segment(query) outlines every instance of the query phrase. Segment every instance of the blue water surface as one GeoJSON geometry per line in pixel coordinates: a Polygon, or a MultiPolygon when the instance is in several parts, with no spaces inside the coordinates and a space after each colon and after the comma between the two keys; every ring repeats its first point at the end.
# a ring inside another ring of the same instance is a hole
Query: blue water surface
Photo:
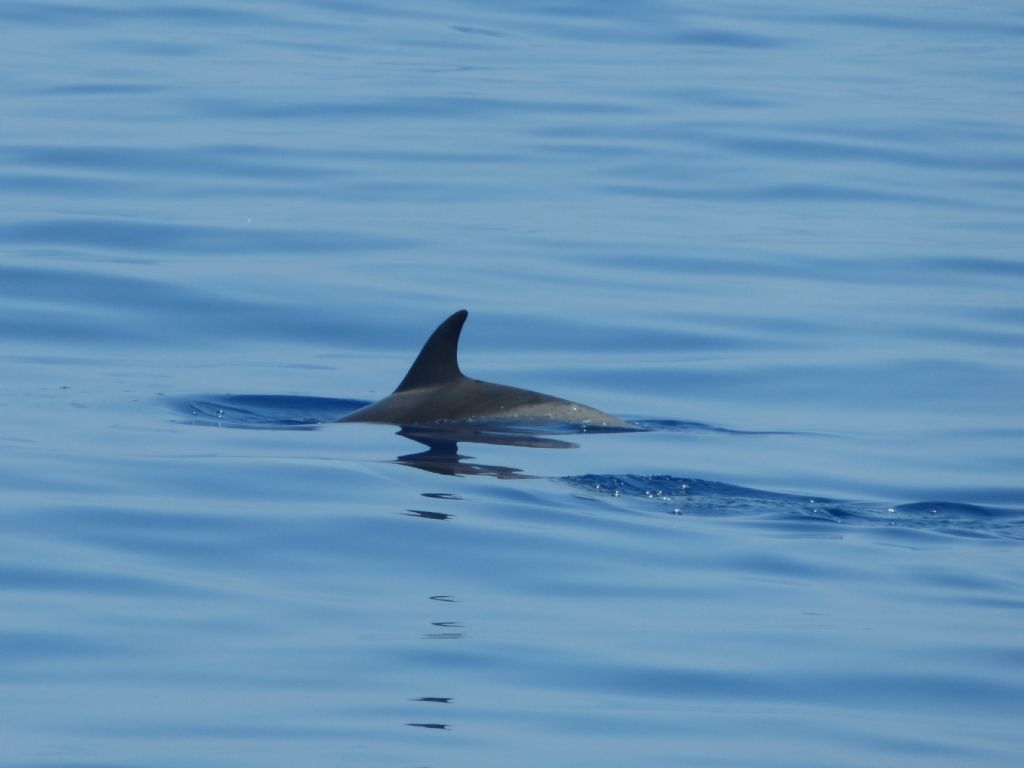
{"type": "Polygon", "coordinates": [[[218,0],[212,4],[7,1],[0,8],[0,667],[0,764],[22,768],[212,766],[1018,766],[1024,750],[1024,104],[1024,13],[1016,2],[714,3],[345,3],[218,0]],[[449,440],[384,425],[330,423],[394,389],[435,324],[467,307],[460,362],[468,374],[571,398],[636,422],[644,432],[476,428],[449,440]]]}

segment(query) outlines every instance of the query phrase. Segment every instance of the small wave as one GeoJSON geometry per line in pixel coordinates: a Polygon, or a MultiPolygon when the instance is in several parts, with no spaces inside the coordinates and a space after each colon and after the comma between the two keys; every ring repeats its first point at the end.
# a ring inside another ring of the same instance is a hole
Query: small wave
{"type": "Polygon", "coordinates": [[[768,436],[791,435],[807,435],[812,433],[776,430],[750,430],[734,429],[697,421],[666,419],[645,419],[630,421],[641,429],[656,431],[683,432],[701,431],[735,435],[755,435],[768,436]]]}
{"type": "Polygon", "coordinates": [[[1012,538],[1024,538],[1024,522],[1019,514],[1012,511],[959,502],[941,501],[926,501],[898,505],[888,508],[884,513],[893,524],[929,528],[966,536],[987,536],[995,534],[1012,538]]]}
{"type": "Polygon", "coordinates": [[[175,409],[187,417],[190,422],[202,426],[214,426],[243,429],[313,429],[323,424],[333,422],[349,412],[368,404],[366,401],[302,396],[251,395],[224,395],[180,399],[174,403],[175,409]]]}
{"type": "Polygon", "coordinates": [[[828,522],[913,528],[961,536],[1024,539],[1024,516],[1019,511],[1003,510],[965,503],[942,501],[916,502],[887,507],[869,503],[772,492],[707,480],[661,475],[581,475],[562,478],[563,482],[588,493],[618,498],[635,507],[638,501],[644,508],[680,515],[764,517],[778,519],[810,519],[828,522]]]}
{"type": "MultiPolygon", "coordinates": [[[[299,396],[256,395],[206,395],[172,400],[173,407],[191,422],[201,425],[254,429],[308,429],[336,421],[347,414],[371,403],[362,400],[299,396]]],[[[446,440],[481,442],[473,436],[490,435],[497,437],[482,442],[500,442],[512,445],[534,445],[517,439],[523,436],[561,435],[642,431],[651,428],[638,423],[636,429],[555,421],[536,423],[491,419],[478,419],[465,422],[439,422],[413,426],[413,431],[443,434],[446,440]],[[508,436],[509,441],[499,440],[499,436],[508,436]]]]}

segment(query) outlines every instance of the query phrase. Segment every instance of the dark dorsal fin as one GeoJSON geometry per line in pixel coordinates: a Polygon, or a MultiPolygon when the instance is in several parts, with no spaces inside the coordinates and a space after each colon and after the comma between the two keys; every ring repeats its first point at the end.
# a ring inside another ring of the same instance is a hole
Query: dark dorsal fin
{"type": "Polygon", "coordinates": [[[453,314],[440,325],[431,335],[395,392],[441,384],[462,378],[457,359],[458,343],[463,325],[468,315],[467,310],[463,309],[453,314]]]}

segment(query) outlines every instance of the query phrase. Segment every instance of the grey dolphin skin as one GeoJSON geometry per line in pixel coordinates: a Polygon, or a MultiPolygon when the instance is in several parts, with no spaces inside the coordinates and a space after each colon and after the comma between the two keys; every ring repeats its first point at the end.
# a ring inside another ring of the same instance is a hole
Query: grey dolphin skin
{"type": "Polygon", "coordinates": [[[444,423],[461,424],[492,421],[531,424],[570,424],[587,427],[637,431],[640,427],[588,406],[529,390],[477,380],[464,376],[459,367],[457,357],[460,334],[469,312],[461,310],[448,317],[430,336],[403,380],[391,395],[340,418],[338,422],[375,422],[403,426],[444,423]]]}

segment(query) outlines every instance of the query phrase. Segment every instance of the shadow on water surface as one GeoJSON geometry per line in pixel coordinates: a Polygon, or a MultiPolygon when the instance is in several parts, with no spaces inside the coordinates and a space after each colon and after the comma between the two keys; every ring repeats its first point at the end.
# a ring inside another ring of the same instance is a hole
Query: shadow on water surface
{"type": "Polygon", "coordinates": [[[502,479],[525,479],[533,477],[517,468],[469,462],[474,457],[459,454],[458,442],[467,442],[537,448],[576,448],[576,444],[544,436],[513,432],[505,433],[484,428],[479,429],[409,426],[400,428],[398,434],[425,445],[428,450],[398,456],[395,461],[408,466],[438,474],[453,476],[468,475],[492,476],[502,479]]]}
{"type": "MultiPolygon", "coordinates": [[[[1024,539],[1024,517],[1019,512],[948,501],[923,501],[886,507],[869,503],[772,492],[708,480],[667,475],[582,475],[552,478],[594,499],[611,498],[623,505],[678,515],[735,516],[756,519],[789,519],[921,529],[961,536],[1024,539]]],[[[432,473],[451,476],[485,475],[501,479],[539,479],[515,467],[477,463],[459,451],[460,442],[528,448],[571,449],[580,445],[563,438],[593,432],[620,432],[624,430],[561,424],[537,426],[518,423],[480,422],[469,424],[404,425],[396,433],[427,448],[395,457],[394,462],[432,473]]],[[[173,406],[195,425],[257,430],[310,430],[332,423],[346,414],[366,405],[368,401],[317,397],[264,395],[224,395],[178,399],[173,406]]],[[[661,419],[632,421],[642,431],[692,432],[703,431],[740,436],[788,435],[794,432],[735,430],[701,422],[661,419]]],[[[408,509],[407,515],[444,521],[451,516],[408,509]]]]}

